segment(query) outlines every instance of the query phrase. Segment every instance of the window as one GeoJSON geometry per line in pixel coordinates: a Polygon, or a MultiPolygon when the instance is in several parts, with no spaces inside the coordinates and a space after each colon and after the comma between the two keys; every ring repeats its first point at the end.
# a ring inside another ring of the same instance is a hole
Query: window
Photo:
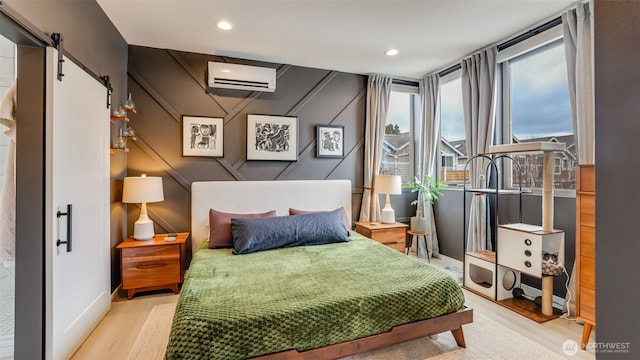
{"type": "Polygon", "coordinates": [[[454,155],[452,154],[443,153],[442,156],[442,163],[441,165],[443,170],[453,170],[454,168],[453,163],[454,165],[454,155]]]}
{"type": "Polygon", "coordinates": [[[464,173],[464,168],[468,159],[467,154],[464,126],[464,121],[463,104],[460,72],[458,71],[448,79],[443,77],[440,87],[440,107],[441,129],[440,154],[442,159],[440,173],[440,178],[448,184],[455,184],[462,183],[466,176],[467,180],[469,175],[464,173]]]}
{"type": "MultiPolygon", "coordinates": [[[[575,167],[576,159],[566,67],[563,39],[561,38],[547,44],[525,52],[502,63],[503,139],[503,143],[519,143],[537,141],[547,141],[565,143],[567,151],[554,153],[554,189],[575,189],[575,167]]],[[[522,187],[534,189],[542,188],[543,175],[542,164],[542,154],[518,154],[515,158],[520,164],[522,171],[522,187]]],[[[516,167],[513,167],[511,173],[512,182],[504,181],[512,186],[518,186],[518,173],[516,167]]]]}
{"type": "Polygon", "coordinates": [[[380,170],[380,174],[395,175],[401,175],[403,184],[407,183],[414,177],[414,153],[414,142],[413,127],[416,110],[417,96],[417,89],[409,89],[394,85],[391,92],[386,121],[385,132],[383,147],[383,156],[380,170]]]}

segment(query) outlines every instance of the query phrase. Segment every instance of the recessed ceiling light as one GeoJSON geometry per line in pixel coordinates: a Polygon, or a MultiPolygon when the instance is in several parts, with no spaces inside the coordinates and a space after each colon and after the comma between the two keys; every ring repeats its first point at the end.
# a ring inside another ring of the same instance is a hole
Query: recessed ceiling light
{"type": "Polygon", "coordinates": [[[219,29],[224,30],[231,30],[233,27],[234,26],[230,23],[226,21],[220,21],[216,23],[216,25],[219,29]]]}
{"type": "Polygon", "coordinates": [[[398,50],[394,49],[390,49],[386,51],[385,54],[389,56],[394,56],[398,54],[398,50]]]}

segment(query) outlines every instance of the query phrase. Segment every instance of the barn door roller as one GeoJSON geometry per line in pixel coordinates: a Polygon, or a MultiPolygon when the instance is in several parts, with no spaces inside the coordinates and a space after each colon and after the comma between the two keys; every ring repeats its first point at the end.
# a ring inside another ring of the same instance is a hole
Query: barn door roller
{"type": "Polygon", "coordinates": [[[58,62],[57,79],[61,82],[64,75],[62,71],[63,62],[65,61],[63,58],[63,38],[62,34],[58,33],[54,33],[50,36],[53,42],[54,47],[57,49],[58,53],[58,62]]]}

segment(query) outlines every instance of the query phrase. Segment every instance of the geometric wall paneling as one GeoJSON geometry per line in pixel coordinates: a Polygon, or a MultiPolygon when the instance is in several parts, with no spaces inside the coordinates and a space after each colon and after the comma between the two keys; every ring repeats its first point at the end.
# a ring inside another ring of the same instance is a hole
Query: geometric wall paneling
{"type": "MultiPolygon", "coordinates": [[[[367,76],[284,64],[279,64],[154,48],[129,46],[129,85],[139,113],[136,117],[134,125],[139,141],[131,146],[128,156],[129,175],[153,171],[154,175],[163,177],[165,201],[155,204],[157,216],[161,219],[155,223],[170,232],[189,231],[190,185],[193,181],[209,180],[350,179],[353,185],[353,213],[357,214],[361,197],[364,133],[364,120],[367,76]],[[247,114],[257,114],[298,117],[298,161],[246,161],[246,130],[247,114]],[[272,93],[207,88],[207,66],[209,61],[226,62],[276,68],[277,89],[272,93]],[[181,119],[183,115],[222,118],[224,122],[224,157],[182,157],[181,119]],[[344,159],[316,159],[315,154],[315,128],[317,124],[344,125],[344,159]]],[[[131,205],[130,228],[138,211],[131,205]]]]}

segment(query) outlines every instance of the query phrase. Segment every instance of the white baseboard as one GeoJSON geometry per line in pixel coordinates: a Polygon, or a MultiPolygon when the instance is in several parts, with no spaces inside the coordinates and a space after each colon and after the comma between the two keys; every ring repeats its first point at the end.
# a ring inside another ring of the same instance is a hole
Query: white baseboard
{"type": "Polygon", "coordinates": [[[122,285],[121,284],[112,292],[111,297],[111,302],[113,302],[116,298],[118,296],[119,290],[120,290],[122,285]]]}
{"type": "MultiPolygon", "coordinates": [[[[542,291],[536,288],[529,286],[525,284],[521,284],[521,287],[525,294],[526,294],[533,297],[542,296],[542,291]]],[[[554,295],[553,296],[552,301],[553,307],[562,311],[563,311],[564,305],[564,298],[554,295]]]]}

